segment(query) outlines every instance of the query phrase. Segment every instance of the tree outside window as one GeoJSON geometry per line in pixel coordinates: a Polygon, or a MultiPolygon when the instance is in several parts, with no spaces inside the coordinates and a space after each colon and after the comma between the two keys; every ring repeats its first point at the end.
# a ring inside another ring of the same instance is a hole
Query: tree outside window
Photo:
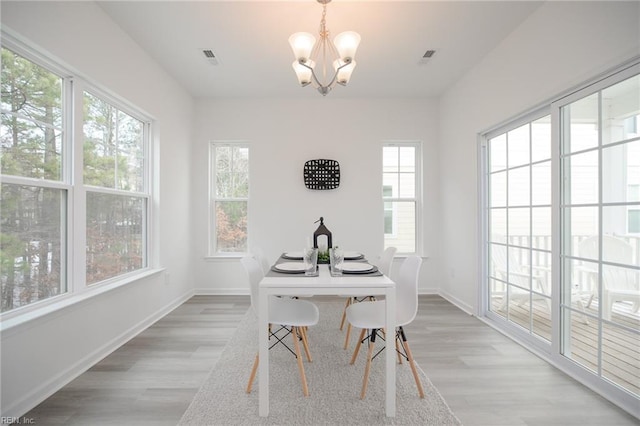
{"type": "Polygon", "coordinates": [[[67,188],[63,181],[63,154],[62,135],[65,130],[62,123],[64,79],[8,49],[2,48],[1,106],[2,114],[0,133],[0,164],[2,172],[0,223],[0,259],[1,311],[4,312],[66,292],[66,283],[63,275],[67,188]]]}
{"type": "Polygon", "coordinates": [[[145,249],[147,198],[145,191],[145,126],[143,122],[122,111],[99,97],[85,91],[84,98],[84,174],[84,182],[86,189],[86,231],[87,253],[86,263],[87,283],[91,284],[123,274],[143,268],[146,264],[145,249]]]}
{"type": "Polygon", "coordinates": [[[213,143],[211,147],[212,165],[211,175],[212,197],[212,213],[213,229],[211,245],[213,254],[236,253],[242,253],[247,251],[247,230],[249,183],[249,148],[247,144],[233,143],[213,143]]]}

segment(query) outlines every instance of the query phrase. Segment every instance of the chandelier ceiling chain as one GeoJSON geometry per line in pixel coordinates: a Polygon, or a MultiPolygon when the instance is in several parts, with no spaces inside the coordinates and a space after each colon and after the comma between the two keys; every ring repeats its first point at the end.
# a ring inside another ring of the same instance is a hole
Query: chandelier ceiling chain
{"type": "Polygon", "coordinates": [[[323,3],[323,9],[322,16],[320,24],[319,33],[321,37],[325,37],[327,38],[329,37],[329,33],[327,29],[326,28],[326,4],[328,3],[323,3]]]}
{"type": "Polygon", "coordinates": [[[292,65],[300,84],[304,87],[311,84],[324,96],[337,84],[346,86],[356,65],[354,58],[358,46],[360,42],[360,35],[352,31],[343,32],[337,35],[331,43],[330,33],[326,26],[326,5],[332,0],[316,0],[323,6],[323,10],[319,30],[319,39],[318,44],[312,34],[304,32],[299,32],[290,36],[289,41],[296,59],[292,65]],[[333,75],[329,78],[330,68],[333,68],[333,75]],[[320,72],[321,79],[317,77],[320,72]]]}

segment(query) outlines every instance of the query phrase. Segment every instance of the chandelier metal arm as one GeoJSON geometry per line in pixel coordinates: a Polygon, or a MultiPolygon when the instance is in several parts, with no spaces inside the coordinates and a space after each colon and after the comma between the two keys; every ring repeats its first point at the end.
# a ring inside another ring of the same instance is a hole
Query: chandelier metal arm
{"type": "MultiPolygon", "coordinates": [[[[351,64],[351,60],[349,60],[343,64],[337,67],[333,76],[330,82],[326,85],[321,84],[319,80],[316,75],[314,68],[307,65],[304,61],[300,60],[298,63],[311,71],[312,79],[319,92],[325,95],[337,84],[344,86],[346,86],[346,82],[337,81],[337,77],[341,69],[351,64]]],[[[304,87],[312,83],[310,82],[305,82],[301,85],[304,87]]]]}
{"type": "MultiPolygon", "coordinates": [[[[353,62],[352,61],[349,57],[345,63],[337,67],[333,80],[336,80],[340,70],[345,67],[351,64],[353,62]]],[[[342,85],[342,86],[346,86],[347,83],[346,82],[336,81],[336,83],[342,85]]]]}

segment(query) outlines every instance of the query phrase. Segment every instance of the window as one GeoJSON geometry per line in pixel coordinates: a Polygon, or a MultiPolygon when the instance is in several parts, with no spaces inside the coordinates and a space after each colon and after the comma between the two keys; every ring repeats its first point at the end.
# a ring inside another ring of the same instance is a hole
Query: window
{"type": "Polygon", "coordinates": [[[0,140],[0,156],[2,175],[0,221],[0,257],[1,313],[7,313],[45,301],[57,296],[80,292],[90,285],[147,267],[147,229],[149,221],[148,146],[150,126],[142,115],[122,108],[102,94],[82,79],[65,70],[3,33],[2,46],[2,86],[0,140]],[[71,124],[75,107],[84,112],[82,132],[76,132],[71,124]],[[84,147],[82,162],[72,160],[75,153],[81,152],[84,147]],[[74,264],[86,265],[83,273],[74,264]],[[81,247],[73,247],[73,241],[81,247]]]}
{"type": "Polygon", "coordinates": [[[247,252],[247,244],[248,234],[247,227],[249,195],[249,146],[245,143],[214,143],[210,147],[211,163],[210,180],[211,192],[210,213],[212,228],[210,235],[210,252],[214,255],[221,255],[247,252]]]}
{"type": "Polygon", "coordinates": [[[145,251],[148,196],[146,192],[145,151],[146,139],[144,123],[91,93],[84,92],[84,181],[86,193],[86,233],[87,257],[86,261],[87,283],[91,284],[145,267],[147,263],[145,251]]]}
{"type": "Polygon", "coordinates": [[[417,252],[419,246],[418,242],[419,228],[417,220],[420,216],[418,212],[420,205],[420,191],[419,186],[421,170],[420,143],[392,143],[383,143],[383,181],[382,194],[384,209],[384,248],[392,246],[398,248],[398,253],[405,254],[412,254],[417,252]]]}
{"type": "Polygon", "coordinates": [[[1,311],[5,312],[67,292],[65,273],[66,253],[65,245],[67,218],[67,200],[70,187],[62,178],[68,166],[63,141],[68,130],[65,122],[64,94],[69,82],[55,73],[30,61],[8,49],[2,47],[2,116],[0,138],[2,178],[0,220],[0,247],[1,311]]]}

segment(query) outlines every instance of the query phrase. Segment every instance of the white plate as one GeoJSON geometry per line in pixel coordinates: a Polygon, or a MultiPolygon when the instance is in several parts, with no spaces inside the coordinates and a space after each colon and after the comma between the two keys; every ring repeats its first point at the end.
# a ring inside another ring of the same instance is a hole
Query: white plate
{"type": "Polygon", "coordinates": [[[354,272],[363,272],[372,270],[374,266],[367,263],[359,262],[346,262],[342,264],[342,269],[343,271],[354,272]]]}
{"type": "Polygon", "coordinates": [[[305,267],[304,263],[298,262],[285,262],[275,265],[275,269],[277,269],[283,271],[297,272],[306,270],[305,267]]]}
{"type": "Polygon", "coordinates": [[[347,259],[355,259],[359,258],[363,256],[361,253],[354,251],[345,251],[344,254],[344,258],[347,259]]]}
{"type": "Polygon", "coordinates": [[[284,257],[294,259],[302,259],[303,257],[303,253],[300,251],[296,251],[294,252],[288,252],[284,254],[284,257]]]}

